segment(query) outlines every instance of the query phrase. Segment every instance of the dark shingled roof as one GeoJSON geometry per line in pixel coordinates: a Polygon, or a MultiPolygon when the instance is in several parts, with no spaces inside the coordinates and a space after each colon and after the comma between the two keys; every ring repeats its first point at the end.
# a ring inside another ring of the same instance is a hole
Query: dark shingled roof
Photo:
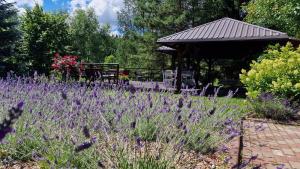
{"type": "Polygon", "coordinates": [[[263,40],[268,39],[270,40],[290,39],[288,35],[285,33],[277,31],[244,22],[237,20],[229,18],[223,18],[218,20],[201,25],[187,30],[183,31],[158,39],[157,43],[162,43],[185,42],[195,42],[218,41],[225,41],[246,40],[263,40]]]}

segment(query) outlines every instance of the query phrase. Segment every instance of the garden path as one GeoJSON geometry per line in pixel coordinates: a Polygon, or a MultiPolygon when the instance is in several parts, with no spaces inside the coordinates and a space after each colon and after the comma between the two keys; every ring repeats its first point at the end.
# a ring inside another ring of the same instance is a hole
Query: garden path
{"type": "Polygon", "coordinates": [[[300,169],[300,125],[295,124],[293,125],[287,125],[274,123],[272,122],[255,120],[244,120],[244,127],[243,148],[242,152],[243,156],[243,161],[250,160],[248,159],[257,155],[257,159],[252,161],[250,165],[261,165],[261,168],[272,169],[300,169]]]}

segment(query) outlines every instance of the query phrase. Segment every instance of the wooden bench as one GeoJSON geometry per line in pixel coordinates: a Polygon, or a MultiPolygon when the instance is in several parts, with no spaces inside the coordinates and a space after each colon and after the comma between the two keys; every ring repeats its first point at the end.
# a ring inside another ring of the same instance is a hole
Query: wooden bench
{"type": "Polygon", "coordinates": [[[118,83],[119,75],[119,64],[117,63],[107,63],[109,64],[101,63],[81,63],[82,75],[83,78],[84,76],[87,80],[94,81],[98,79],[99,79],[104,82],[104,81],[108,80],[109,84],[112,79],[114,83],[118,83]]]}

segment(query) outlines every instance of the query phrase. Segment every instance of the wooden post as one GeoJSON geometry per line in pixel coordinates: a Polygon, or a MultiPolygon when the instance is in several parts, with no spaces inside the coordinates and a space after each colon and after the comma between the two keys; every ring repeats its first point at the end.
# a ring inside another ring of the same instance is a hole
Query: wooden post
{"type": "Polygon", "coordinates": [[[119,64],[117,64],[117,68],[116,77],[116,84],[119,84],[119,70],[120,72],[119,68],[120,70],[119,64]]]}
{"type": "Polygon", "coordinates": [[[194,77],[196,85],[196,89],[199,89],[200,87],[199,83],[200,77],[200,67],[201,57],[200,59],[195,56],[194,59],[195,59],[193,63],[195,64],[193,66],[195,67],[193,68],[195,72],[194,74],[194,77]]]}
{"type": "Polygon", "coordinates": [[[176,64],[175,66],[176,62],[176,54],[172,54],[171,63],[171,69],[174,70],[176,69],[176,64]]]}
{"type": "Polygon", "coordinates": [[[207,80],[208,78],[208,83],[212,83],[213,82],[213,78],[211,77],[212,75],[212,68],[213,60],[210,58],[209,58],[207,63],[208,65],[208,76],[207,80]]]}
{"type": "Polygon", "coordinates": [[[183,58],[184,54],[182,49],[178,49],[177,55],[176,56],[177,64],[177,68],[176,83],[176,89],[175,93],[179,93],[181,92],[182,78],[182,68],[183,58]]]}

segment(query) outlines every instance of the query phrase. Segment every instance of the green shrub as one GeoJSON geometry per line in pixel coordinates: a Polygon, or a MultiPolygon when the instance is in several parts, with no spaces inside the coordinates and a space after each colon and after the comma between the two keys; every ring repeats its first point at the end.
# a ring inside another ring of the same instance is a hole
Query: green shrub
{"type": "Polygon", "coordinates": [[[293,108],[293,106],[288,100],[276,97],[269,93],[264,93],[259,96],[259,97],[252,99],[250,99],[252,111],[254,112],[257,117],[274,119],[277,120],[287,120],[294,117],[294,116],[297,112],[297,110],[293,108]]]}
{"type": "Polygon", "coordinates": [[[158,129],[156,124],[152,121],[147,120],[143,120],[139,122],[138,122],[136,127],[134,131],[134,135],[137,136],[141,137],[142,140],[147,141],[155,141],[157,135],[158,129]]]}
{"type": "Polygon", "coordinates": [[[300,46],[297,50],[293,48],[291,43],[289,43],[283,47],[273,47],[260,57],[259,61],[255,61],[250,65],[251,69],[247,72],[246,70],[242,70],[242,74],[240,74],[240,78],[242,83],[246,86],[247,91],[247,95],[252,98],[257,97],[260,93],[265,92],[270,92],[277,95],[282,97],[289,98],[299,97],[300,93],[300,46]]]}

